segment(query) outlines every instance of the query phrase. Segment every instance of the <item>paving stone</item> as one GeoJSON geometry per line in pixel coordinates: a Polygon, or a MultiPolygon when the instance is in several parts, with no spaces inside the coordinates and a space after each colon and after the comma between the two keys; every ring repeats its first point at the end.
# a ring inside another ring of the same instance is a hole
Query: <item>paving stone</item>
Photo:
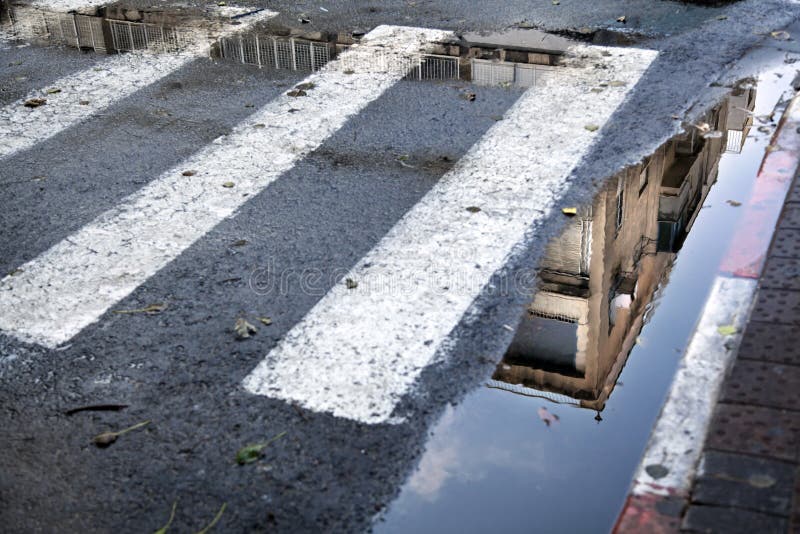
{"type": "Polygon", "coordinates": [[[789,228],[800,229],[800,203],[786,204],[779,224],[779,228],[784,229],[789,228]]]}
{"type": "Polygon", "coordinates": [[[691,498],[693,504],[726,506],[785,516],[790,516],[795,479],[794,466],[790,463],[738,454],[708,450],[703,457],[691,498]]]}
{"type": "Polygon", "coordinates": [[[800,365],[800,344],[797,339],[798,333],[798,327],[757,321],[752,321],[747,326],[738,353],[738,358],[759,360],[796,365],[800,365]]]}
{"type": "Polygon", "coordinates": [[[760,288],[779,289],[783,289],[796,291],[800,291],[800,259],[770,257],[767,261],[760,283],[760,288]]]}
{"type": "Polygon", "coordinates": [[[772,244],[772,248],[770,254],[771,257],[783,257],[800,258],[800,229],[795,229],[785,228],[777,230],[772,244]]]}
{"type": "Polygon", "coordinates": [[[795,325],[795,329],[800,323],[800,292],[769,289],[760,289],[757,296],[755,305],[751,316],[753,320],[770,322],[778,324],[795,325]]]}
{"type": "Polygon", "coordinates": [[[800,444],[800,412],[792,412],[770,408],[734,404],[718,403],[709,430],[705,448],[722,451],[735,452],[766,456],[780,460],[791,461],[798,461],[798,444],[800,444]]]}
{"type": "Polygon", "coordinates": [[[767,362],[762,362],[741,359],[737,360],[731,373],[724,385],[721,398],[722,402],[757,405],[796,411],[800,410],[798,391],[800,391],[800,367],[767,362]]]}
{"type": "Polygon", "coordinates": [[[787,202],[796,202],[800,203],[800,179],[795,178],[794,184],[789,193],[787,198],[787,202]]]}
{"type": "Polygon", "coordinates": [[[711,534],[785,534],[788,527],[788,520],[782,517],[734,508],[698,505],[691,505],[688,510],[682,524],[682,531],[699,532],[711,534]]]}

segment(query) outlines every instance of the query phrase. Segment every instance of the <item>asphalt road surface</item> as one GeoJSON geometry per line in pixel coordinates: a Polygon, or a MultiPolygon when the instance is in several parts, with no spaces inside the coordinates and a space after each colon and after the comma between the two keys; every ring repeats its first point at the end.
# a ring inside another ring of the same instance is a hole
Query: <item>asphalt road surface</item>
{"type": "Polygon", "coordinates": [[[589,200],[606,177],[646,155],[678,130],[718,99],[728,83],[758,66],[736,67],[740,57],[800,16],[793,1],[746,1],[710,8],[675,2],[594,2],[590,12],[579,1],[418,2],[240,2],[269,10],[267,26],[302,27],[304,31],[366,32],[361,44],[342,54],[342,67],[311,73],[257,68],[210,58],[203,47],[178,55],[102,55],[71,48],[0,42],[0,337],[0,521],[7,532],[152,532],[166,523],[175,502],[175,531],[199,531],[226,505],[216,527],[221,531],[366,531],[393,500],[424,449],[428,430],[446,408],[485,379],[501,358],[533,289],[530,282],[543,247],[562,227],[561,207],[589,200]],[[501,31],[520,24],[577,37],[566,57],[572,72],[534,89],[408,79],[408,59],[427,51],[432,42],[470,31],[501,31]],[[272,439],[255,463],[237,464],[237,450],[272,439]],[[149,421],[101,449],[92,436],[149,421]],[[243,340],[234,331],[240,318],[257,329],[243,340]],[[22,105],[35,94],[48,101],[37,108],[22,105]],[[593,45],[625,41],[625,47],[599,49],[593,45]]]}

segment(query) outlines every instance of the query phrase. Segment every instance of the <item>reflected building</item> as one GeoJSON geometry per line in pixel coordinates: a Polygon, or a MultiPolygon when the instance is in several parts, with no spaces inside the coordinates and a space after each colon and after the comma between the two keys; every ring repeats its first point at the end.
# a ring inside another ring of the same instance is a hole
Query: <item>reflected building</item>
{"type": "Polygon", "coordinates": [[[664,144],[640,165],[626,169],[609,180],[590,205],[580,207],[561,234],[548,245],[540,270],[538,292],[526,310],[503,360],[497,367],[488,386],[599,411],[603,410],[651,309],[654,298],[669,276],[675,257],[692,226],[710,189],[716,181],[721,156],[733,143],[727,132],[739,132],[746,137],[755,103],[755,89],[739,89],[717,108],[709,112],[698,126],[664,144]]]}

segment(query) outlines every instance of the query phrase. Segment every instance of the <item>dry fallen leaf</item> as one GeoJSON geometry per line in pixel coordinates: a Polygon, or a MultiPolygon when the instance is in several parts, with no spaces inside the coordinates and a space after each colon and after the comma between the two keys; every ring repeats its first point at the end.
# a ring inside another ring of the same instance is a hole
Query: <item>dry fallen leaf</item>
{"type": "Polygon", "coordinates": [[[306,91],[300,90],[295,89],[288,92],[286,94],[291,97],[303,97],[307,96],[307,95],[306,91]]]}
{"type": "Polygon", "coordinates": [[[234,331],[238,339],[243,339],[250,338],[252,333],[253,335],[258,331],[255,327],[243,318],[238,318],[235,323],[234,327],[234,331]]]}
{"type": "Polygon", "coordinates": [[[227,188],[233,188],[235,185],[235,183],[231,181],[227,181],[222,184],[222,187],[227,188]]]}
{"type": "Polygon", "coordinates": [[[33,98],[26,100],[23,105],[26,107],[31,108],[36,108],[41,106],[47,103],[47,100],[43,98],[33,98]]]}
{"type": "Polygon", "coordinates": [[[470,206],[466,208],[466,212],[467,211],[471,213],[477,213],[481,211],[482,211],[480,207],[476,206],[470,206]]]}
{"type": "Polygon", "coordinates": [[[47,95],[48,94],[57,94],[61,92],[62,90],[59,88],[50,88],[46,90],[47,95]]]}
{"type": "Polygon", "coordinates": [[[588,124],[584,126],[585,129],[590,132],[594,132],[598,130],[599,128],[599,126],[595,124],[588,124]]]}
{"type": "Polygon", "coordinates": [[[266,326],[268,326],[272,324],[272,320],[270,317],[262,316],[264,317],[259,317],[258,320],[260,322],[266,326]]]}
{"type": "Polygon", "coordinates": [[[566,208],[562,208],[562,213],[565,215],[569,216],[573,216],[577,215],[577,208],[572,207],[568,207],[566,208]]]}
{"type": "Polygon", "coordinates": [[[347,289],[354,289],[358,287],[358,282],[350,278],[346,278],[345,283],[347,289]]]}
{"type": "Polygon", "coordinates": [[[182,173],[183,176],[190,177],[196,175],[197,171],[193,170],[187,170],[182,173]]]}

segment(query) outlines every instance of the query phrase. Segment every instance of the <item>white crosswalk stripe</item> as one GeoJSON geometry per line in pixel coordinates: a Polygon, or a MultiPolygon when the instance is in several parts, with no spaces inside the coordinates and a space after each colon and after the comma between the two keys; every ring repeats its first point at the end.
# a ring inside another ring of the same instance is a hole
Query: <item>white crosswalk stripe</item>
{"type": "Polygon", "coordinates": [[[429,49],[432,43],[451,36],[442,31],[381,25],[317,74],[306,79],[305,96],[283,95],[256,112],[247,121],[125,200],[121,205],[103,215],[0,282],[0,309],[15,311],[0,315],[0,329],[21,339],[53,347],[73,337],[219,223],[301,160],[406,74],[413,58],[429,49]],[[189,169],[197,172],[190,177],[182,174],[189,169]]]}
{"type": "Polygon", "coordinates": [[[603,126],[657,55],[652,50],[580,48],[572,51],[584,56],[590,67],[575,70],[572,77],[560,77],[559,83],[529,90],[461,161],[365,256],[348,276],[359,285],[354,288],[341,284],[330,291],[279,343],[244,381],[245,388],[253,393],[296,402],[309,409],[372,424],[390,422],[397,402],[408,392],[424,368],[452,341],[449,337],[492,276],[507,263],[517,247],[524,245],[532,225],[556,208],[570,172],[593,144],[596,128],[603,126]],[[608,85],[600,93],[592,91],[605,81],[608,85]]]}
{"type": "MultiPolygon", "coordinates": [[[[105,60],[96,67],[72,74],[53,82],[50,86],[34,92],[22,99],[0,109],[0,160],[27,149],[81,122],[141,89],[160,80],[200,57],[207,55],[210,47],[210,43],[201,41],[189,49],[173,54],[154,54],[143,52],[121,54],[105,60]],[[25,103],[32,99],[44,99],[46,103],[34,108],[26,107],[25,103]]],[[[267,11],[262,11],[244,19],[246,26],[274,16],[278,13],[267,11]]],[[[230,30],[241,30],[243,25],[231,26],[230,30]]]]}

